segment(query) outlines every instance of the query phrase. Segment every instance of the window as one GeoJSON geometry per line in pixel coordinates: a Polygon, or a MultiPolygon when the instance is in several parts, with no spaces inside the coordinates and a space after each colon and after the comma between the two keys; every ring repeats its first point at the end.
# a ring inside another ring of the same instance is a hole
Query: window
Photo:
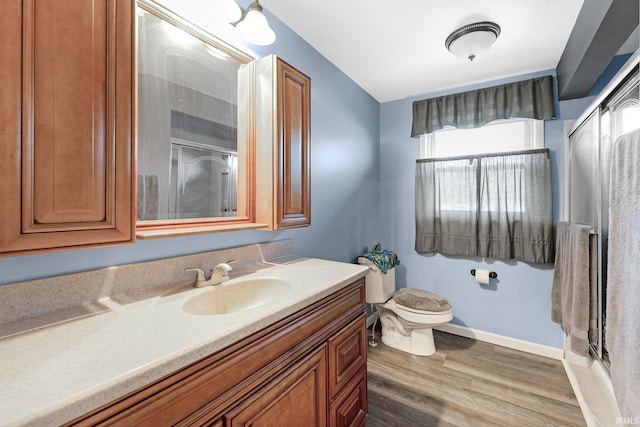
{"type": "Polygon", "coordinates": [[[421,153],[425,158],[416,161],[416,250],[420,253],[438,253],[461,256],[477,256],[501,259],[513,259],[537,263],[553,262],[552,208],[549,151],[543,148],[543,121],[517,119],[502,121],[474,129],[444,129],[421,137],[421,153]]]}
{"type": "Polygon", "coordinates": [[[450,127],[420,136],[420,158],[436,158],[483,154],[544,148],[544,121],[531,119],[510,119],[508,120],[497,120],[482,127],[470,129],[458,129],[450,127]]]}
{"type": "MultiPolygon", "coordinates": [[[[464,129],[458,129],[450,127],[422,136],[420,142],[420,158],[442,158],[464,156],[468,156],[544,148],[544,121],[531,119],[510,119],[508,120],[497,120],[480,128],[464,129]]],[[[475,210],[476,206],[466,197],[461,197],[457,192],[441,201],[441,209],[448,210],[475,210]]],[[[471,163],[460,162],[454,165],[454,161],[441,170],[441,180],[447,176],[454,177],[459,176],[463,169],[470,167],[471,163]]],[[[512,191],[506,195],[508,199],[502,207],[512,212],[521,212],[524,207],[521,201],[510,200],[516,192],[512,191]]],[[[498,210],[496,199],[491,199],[490,202],[481,206],[482,210],[494,211],[498,210]]],[[[514,169],[519,165],[513,165],[514,169]]]]}

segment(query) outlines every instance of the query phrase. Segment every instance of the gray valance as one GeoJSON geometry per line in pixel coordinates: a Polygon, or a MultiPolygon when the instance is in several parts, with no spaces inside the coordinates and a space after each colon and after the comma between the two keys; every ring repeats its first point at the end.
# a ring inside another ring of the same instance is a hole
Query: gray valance
{"type": "Polygon", "coordinates": [[[553,77],[549,75],[543,77],[444,96],[416,101],[413,104],[413,120],[411,137],[415,137],[441,129],[448,125],[458,128],[471,128],[480,127],[494,120],[514,118],[529,118],[543,120],[548,120],[555,117],[553,92],[553,77]]]}

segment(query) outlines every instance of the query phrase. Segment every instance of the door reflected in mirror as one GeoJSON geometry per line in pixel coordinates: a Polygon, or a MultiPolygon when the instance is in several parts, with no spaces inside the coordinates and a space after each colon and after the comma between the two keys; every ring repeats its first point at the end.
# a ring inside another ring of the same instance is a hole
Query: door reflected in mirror
{"type": "Polygon", "coordinates": [[[169,217],[178,219],[235,216],[237,211],[237,153],[234,149],[224,150],[219,147],[185,141],[172,138],[171,143],[172,152],[171,163],[171,188],[169,194],[169,217]]]}
{"type": "Polygon", "coordinates": [[[247,150],[246,130],[238,129],[238,119],[247,102],[242,98],[247,91],[239,88],[239,69],[252,59],[245,54],[230,50],[224,45],[217,45],[207,33],[200,34],[199,29],[164,10],[154,10],[147,4],[138,14],[138,224],[211,222],[247,218],[247,150]]]}

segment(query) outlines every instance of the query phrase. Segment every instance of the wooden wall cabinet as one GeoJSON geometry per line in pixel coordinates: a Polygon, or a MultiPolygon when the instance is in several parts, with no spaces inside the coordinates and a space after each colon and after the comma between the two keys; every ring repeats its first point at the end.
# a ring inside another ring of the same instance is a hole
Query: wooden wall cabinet
{"type": "Polygon", "coordinates": [[[0,80],[3,86],[0,96],[0,236],[0,255],[24,254],[54,249],[128,242],[133,239],[134,220],[132,199],[133,193],[134,88],[133,69],[133,0],[4,0],[0,17],[0,80]]]}
{"type": "Polygon", "coordinates": [[[268,229],[273,230],[311,225],[310,175],[310,78],[273,54],[255,61],[255,112],[256,164],[257,222],[268,224],[268,229]]]}
{"type": "Polygon", "coordinates": [[[364,279],[360,279],[339,291],[229,347],[78,419],[67,425],[115,425],[130,426],[187,425],[227,427],[258,425],[343,426],[363,427],[367,409],[366,382],[366,332],[364,279]]]}

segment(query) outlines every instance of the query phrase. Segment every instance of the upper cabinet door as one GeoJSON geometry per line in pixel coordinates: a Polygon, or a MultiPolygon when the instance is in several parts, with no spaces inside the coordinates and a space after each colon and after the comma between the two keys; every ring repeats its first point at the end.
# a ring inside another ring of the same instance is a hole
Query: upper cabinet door
{"type": "Polygon", "coordinates": [[[0,18],[0,31],[3,48],[0,54],[0,74],[3,84],[0,107],[2,114],[2,142],[0,149],[0,167],[3,177],[0,187],[0,254],[32,253],[48,249],[98,245],[132,241],[134,222],[132,197],[133,191],[134,91],[133,68],[133,0],[7,0],[0,18]]]}
{"type": "Polygon", "coordinates": [[[278,123],[279,127],[278,150],[279,163],[278,172],[278,194],[279,194],[276,218],[278,228],[305,226],[310,224],[309,146],[310,122],[310,79],[305,75],[280,59],[277,64],[278,94],[278,123]]]}
{"type": "Polygon", "coordinates": [[[269,224],[269,229],[273,230],[311,225],[310,180],[310,78],[277,57],[272,55],[255,61],[256,91],[256,105],[255,120],[256,126],[257,222],[269,224]]]}

